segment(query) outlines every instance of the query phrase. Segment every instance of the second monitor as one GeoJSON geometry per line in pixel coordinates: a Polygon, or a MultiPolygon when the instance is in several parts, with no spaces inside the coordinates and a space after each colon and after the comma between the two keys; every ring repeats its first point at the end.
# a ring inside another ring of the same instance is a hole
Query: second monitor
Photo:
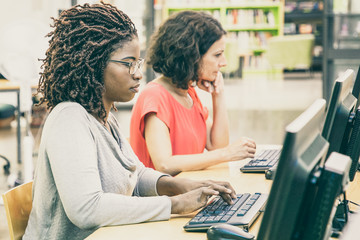
{"type": "Polygon", "coordinates": [[[356,109],[358,99],[353,95],[354,90],[358,88],[359,82],[359,76],[353,88],[354,71],[349,68],[346,72],[336,79],[332,92],[322,132],[322,136],[330,143],[328,154],[328,156],[333,152],[338,152],[350,156],[352,160],[352,163],[349,176],[351,181],[353,180],[357,169],[360,150],[360,135],[359,131],[360,119],[360,109],[356,109]]]}
{"type": "Polygon", "coordinates": [[[286,134],[275,178],[269,195],[267,204],[257,239],[262,240],[283,239],[281,240],[300,239],[322,239],[324,235],[328,235],[329,225],[336,198],[343,189],[343,185],[346,185],[350,163],[349,157],[335,153],[325,164],[325,160],[329,145],[325,138],[321,134],[321,130],[325,113],[325,100],[321,99],[312,104],[309,108],[290,124],[286,128],[286,134]]]}

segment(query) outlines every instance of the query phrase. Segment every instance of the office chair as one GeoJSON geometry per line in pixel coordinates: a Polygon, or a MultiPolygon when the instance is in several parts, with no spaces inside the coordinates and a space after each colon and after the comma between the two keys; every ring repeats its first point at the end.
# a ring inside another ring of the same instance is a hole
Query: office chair
{"type": "Polygon", "coordinates": [[[226,43],[224,54],[227,61],[227,66],[221,68],[221,73],[222,71],[225,75],[225,79],[229,79],[231,73],[235,73],[235,77],[236,75],[237,70],[238,72],[240,62],[238,52],[239,52],[238,49],[239,48],[237,40],[229,39],[226,43]]]}
{"type": "Polygon", "coordinates": [[[299,34],[295,35],[275,36],[268,39],[267,45],[267,49],[265,53],[265,57],[269,63],[272,73],[277,68],[292,70],[297,69],[303,69],[308,71],[310,77],[312,76],[311,69],[313,46],[314,48],[314,39],[315,39],[313,34],[299,34]]]}
{"type": "MultiPolygon", "coordinates": [[[[15,108],[13,105],[0,103],[0,126],[1,128],[5,128],[10,127],[10,123],[14,120],[15,108]]],[[[10,161],[5,156],[0,154],[0,158],[4,160],[5,161],[5,165],[3,166],[5,175],[9,175],[10,173],[10,161]]]]}
{"type": "Polygon", "coordinates": [[[12,240],[20,240],[24,234],[26,229],[29,217],[30,212],[32,208],[32,187],[33,181],[29,182],[21,185],[11,189],[2,195],[8,223],[10,238],[12,240]]]}
{"type": "Polygon", "coordinates": [[[15,109],[16,110],[14,106],[10,104],[0,103],[0,128],[5,128],[10,127],[10,122],[14,120],[15,113],[15,109]]]}

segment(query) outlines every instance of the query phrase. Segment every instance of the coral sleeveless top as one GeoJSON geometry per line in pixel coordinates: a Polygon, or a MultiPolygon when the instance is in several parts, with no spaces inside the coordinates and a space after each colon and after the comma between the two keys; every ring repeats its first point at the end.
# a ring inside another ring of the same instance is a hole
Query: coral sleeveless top
{"type": "Polygon", "coordinates": [[[164,87],[159,84],[151,81],[140,94],[133,108],[130,126],[130,143],[134,151],[140,160],[148,167],[155,168],[148,153],[144,136],[144,118],[149,113],[156,113],[157,117],[166,124],[169,130],[172,148],[172,154],[175,155],[196,154],[204,151],[206,143],[206,120],[208,116],[208,112],[207,108],[203,107],[194,88],[190,87],[188,92],[193,101],[193,106],[189,109],[180,104],[164,87]]]}

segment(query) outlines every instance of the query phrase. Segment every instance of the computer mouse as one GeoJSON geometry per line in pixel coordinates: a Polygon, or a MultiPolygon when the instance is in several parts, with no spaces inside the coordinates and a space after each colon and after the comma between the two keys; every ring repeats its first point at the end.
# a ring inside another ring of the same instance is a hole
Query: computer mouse
{"type": "Polygon", "coordinates": [[[276,167],[273,167],[265,171],[265,178],[269,180],[270,180],[274,179],[276,171],[276,167]]]}
{"type": "Polygon", "coordinates": [[[223,223],[221,224],[217,224],[210,227],[207,231],[207,236],[208,240],[243,240],[254,239],[254,235],[251,234],[238,227],[229,224],[223,223]]]}

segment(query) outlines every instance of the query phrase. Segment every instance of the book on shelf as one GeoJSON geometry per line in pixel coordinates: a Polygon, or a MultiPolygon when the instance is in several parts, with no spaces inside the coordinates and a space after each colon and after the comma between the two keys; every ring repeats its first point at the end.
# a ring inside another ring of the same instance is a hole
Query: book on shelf
{"type": "Polygon", "coordinates": [[[250,27],[256,25],[271,26],[275,26],[275,19],[274,14],[270,11],[266,11],[262,9],[249,9],[251,10],[245,9],[229,9],[227,10],[226,11],[226,25],[233,25],[237,27],[245,27],[243,28],[250,27]]]}
{"type": "Polygon", "coordinates": [[[279,0],[166,0],[167,4],[192,4],[190,3],[197,4],[218,4],[222,3],[231,4],[244,4],[253,3],[274,2],[279,2],[279,0]]]}
{"type": "Polygon", "coordinates": [[[313,30],[312,24],[307,24],[303,23],[305,24],[299,24],[299,33],[302,34],[310,34],[314,31],[313,30]]]}
{"type": "Polygon", "coordinates": [[[284,30],[283,30],[285,35],[296,34],[297,32],[296,28],[296,24],[294,23],[284,23],[284,30]]]}
{"type": "Polygon", "coordinates": [[[248,55],[253,55],[255,51],[256,52],[261,52],[265,50],[267,46],[267,42],[270,37],[272,37],[271,33],[259,31],[260,32],[248,31],[241,31],[239,32],[229,32],[227,37],[231,40],[237,42],[239,47],[239,55],[246,53],[248,55]]]}

